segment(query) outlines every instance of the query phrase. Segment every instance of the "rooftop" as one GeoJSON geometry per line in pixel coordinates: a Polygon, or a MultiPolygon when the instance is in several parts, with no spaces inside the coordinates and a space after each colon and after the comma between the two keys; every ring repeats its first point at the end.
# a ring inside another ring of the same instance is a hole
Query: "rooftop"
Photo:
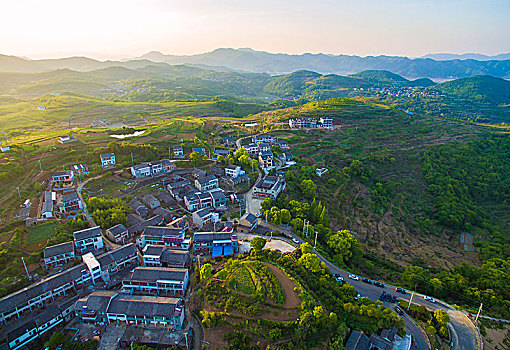
{"type": "Polygon", "coordinates": [[[47,247],[44,250],[44,258],[54,257],[55,256],[71,252],[74,252],[74,244],[71,240],[70,242],[67,242],[53,246],[47,247]]]}
{"type": "Polygon", "coordinates": [[[184,268],[178,268],[156,267],[136,267],[133,272],[131,279],[132,280],[153,282],[158,281],[184,281],[188,270],[184,268]]]}
{"type": "Polygon", "coordinates": [[[99,225],[95,227],[86,229],[74,232],[74,239],[75,241],[90,238],[97,237],[101,237],[101,233],[99,225]]]}

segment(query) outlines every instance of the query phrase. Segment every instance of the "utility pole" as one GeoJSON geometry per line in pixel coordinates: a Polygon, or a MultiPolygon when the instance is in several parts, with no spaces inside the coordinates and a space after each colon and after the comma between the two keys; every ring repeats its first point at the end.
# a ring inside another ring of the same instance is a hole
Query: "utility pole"
{"type": "Polygon", "coordinates": [[[42,172],[43,171],[41,163],[41,161],[39,158],[39,162],[38,160],[40,167],[40,171],[42,172]]]}
{"type": "Polygon", "coordinates": [[[30,276],[28,271],[23,257],[21,258],[26,272],[28,278],[30,279],[30,276]]]}
{"type": "Polygon", "coordinates": [[[482,309],[483,305],[483,303],[481,303],[481,304],[475,319],[475,321],[476,323],[478,319],[482,309]]]}
{"type": "Polygon", "coordinates": [[[407,310],[409,311],[409,310],[411,306],[414,295],[415,292],[413,290],[412,293],[408,306],[407,310]]]}
{"type": "Polygon", "coordinates": [[[19,187],[18,185],[17,190],[18,194],[21,201],[21,196],[19,188],[19,187]]]}
{"type": "Polygon", "coordinates": [[[133,157],[133,155],[131,151],[131,156],[132,164],[134,164],[133,157]]]}
{"type": "Polygon", "coordinates": [[[304,237],[305,233],[306,224],[307,220],[305,219],[304,219],[303,226],[303,233],[302,233],[304,237]]]}
{"type": "Polygon", "coordinates": [[[196,257],[198,257],[198,262],[199,272],[200,274],[201,265],[200,258],[200,254],[196,257]]]}
{"type": "Polygon", "coordinates": [[[316,233],[315,237],[314,250],[316,248],[317,238],[318,234],[319,233],[315,232],[316,233]]]}

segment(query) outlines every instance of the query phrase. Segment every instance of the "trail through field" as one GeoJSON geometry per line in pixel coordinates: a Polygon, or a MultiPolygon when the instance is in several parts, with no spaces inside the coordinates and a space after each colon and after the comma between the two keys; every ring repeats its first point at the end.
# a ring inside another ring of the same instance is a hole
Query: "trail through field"
{"type": "Polygon", "coordinates": [[[300,305],[300,301],[298,297],[296,292],[294,291],[295,285],[283,271],[277,267],[269,263],[263,262],[264,265],[270,269],[278,280],[284,292],[285,297],[285,301],[284,308],[290,309],[298,307],[300,305]]]}

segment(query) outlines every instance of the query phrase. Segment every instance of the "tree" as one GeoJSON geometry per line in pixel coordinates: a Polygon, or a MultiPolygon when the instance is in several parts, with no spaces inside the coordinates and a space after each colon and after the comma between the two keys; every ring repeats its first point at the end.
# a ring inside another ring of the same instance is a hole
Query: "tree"
{"type": "Polygon", "coordinates": [[[201,280],[207,281],[208,280],[212,277],[212,265],[208,263],[207,263],[203,265],[200,270],[200,276],[201,280]]]}
{"type": "Polygon", "coordinates": [[[219,155],[217,156],[217,160],[219,163],[223,163],[224,159],[224,156],[223,155],[219,155]]]}
{"type": "Polygon", "coordinates": [[[248,151],[244,148],[238,148],[234,153],[234,158],[239,160],[241,156],[245,155],[246,156],[250,159],[248,151]]]}
{"type": "Polygon", "coordinates": [[[261,202],[260,206],[265,212],[265,210],[269,210],[272,206],[273,204],[273,200],[270,198],[266,198],[261,202]]]}
{"type": "Polygon", "coordinates": [[[428,271],[423,269],[422,267],[409,265],[411,266],[406,266],[401,278],[402,283],[409,288],[414,289],[420,282],[422,283],[429,280],[428,271]]]}
{"type": "Polygon", "coordinates": [[[264,238],[260,237],[254,237],[250,242],[252,248],[258,251],[262,250],[264,247],[267,241],[264,238]]]}
{"type": "Polygon", "coordinates": [[[301,256],[299,260],[299,263],[303,266],[309,270],[314,273],[318,273],[323,271],[321,265],[319,257],[317,255],[310,253],[306,253],[301,256]]]}
{"type": "Polygon", "coordinates": [[[57,332],[52,335],[48,343],[48,347],[51,349],[56,349],[59,345],[63,345],[67,343],[68,341],[65,335],[61,332],[57,332]]]}
{"type": "Polygon", "coordinates": [[[305,254],[312,253],[313,249],[313,248],[311,244],[307,242],[304,242],[300,247],[302,254],[305,254]]]}
{"type": "Polygon", "coordinates": [[[440,324],[444,326],[445,325],[449,322],[450,322],[450,318],[449,316],[444,310],[440,309],[436,309],[434,312],[434,317],[440,324]]]}
{"type": "Polygon", "coordinates": [[[330,236],[327,243],[329,247],[335,251],[337,259],[341,262],[346,263],[350,261],[353,256],[358,255],[359,244],[354,236],[347,230],[342,230],[331,236],[330,236]]]}
{"type": "Polygon", "coordinates": [[[303,193],[305,196],[306,197],[310,199],[315,198],[316,196],[317,185],[311,180],[303,180],[301,184],[301,188],[303,193]]]}
{"type": "Polygon", "coordinates": [[[198,152],[195,151],[190,154],[190,158],[192,161],[195,167],[197,162],[202,160],[203,158],[203,156],[198,152]]]}
{"type": "Polygon", "coordinates": [[[433,326],[429,326],[426,328],[426,332],[431,335],[435,335],[436,331],[436,330],[433,326]]]}
{"type": "Polygon", "coordinates": [[[281,220],[283,223],[288,224],[291,220],[291,213],[286,209],[282,209],[280,213],[281,213],[281,220]]]}

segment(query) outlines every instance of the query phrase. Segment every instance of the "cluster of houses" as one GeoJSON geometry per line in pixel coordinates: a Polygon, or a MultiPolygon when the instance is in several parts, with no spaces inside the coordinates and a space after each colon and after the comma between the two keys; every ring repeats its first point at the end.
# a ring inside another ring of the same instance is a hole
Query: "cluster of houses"
{"type": "MultiPolygon", "coordinates": [[[[257,158],[262,169],[263,169],[267,172],[275,167],[275,158],[271,148],[273,145],[278,146],[281,150],[285,151],[291,149],[287,141],[278,141],[278,139],[272,136],[267,134],[257,135],[251,138],[251,143],[247,145],[243,146],[251,156],[257,158]]],[[[282,154],[284,161],[292,159],[292,154],[289,152],[282,154]]]]}
{"type": "Polygon", "coordinates": [[[326,117],[322,117],[318,120],[315,118],[305,117],[307,118],[295,118],[289,119],[289,127],[292,129],[329,129],[333,128],[333,122],[332,118],[326,117]]]}
{"type": "Polygon", "coordinates": [[[58,171],[53,174],[49,181],[48,188],[43,194],[42,201],[42,205],[40,209],[41,219],[50,219],[54,217],[56,212],[64,216],[67,216],[73,212],[80,212],[83,208],[83,204],[75,190],[75,178],[76,174],[82,175],[88,173],[88,169],[84,164],[71,166],[71,170],[58,171]]]}

